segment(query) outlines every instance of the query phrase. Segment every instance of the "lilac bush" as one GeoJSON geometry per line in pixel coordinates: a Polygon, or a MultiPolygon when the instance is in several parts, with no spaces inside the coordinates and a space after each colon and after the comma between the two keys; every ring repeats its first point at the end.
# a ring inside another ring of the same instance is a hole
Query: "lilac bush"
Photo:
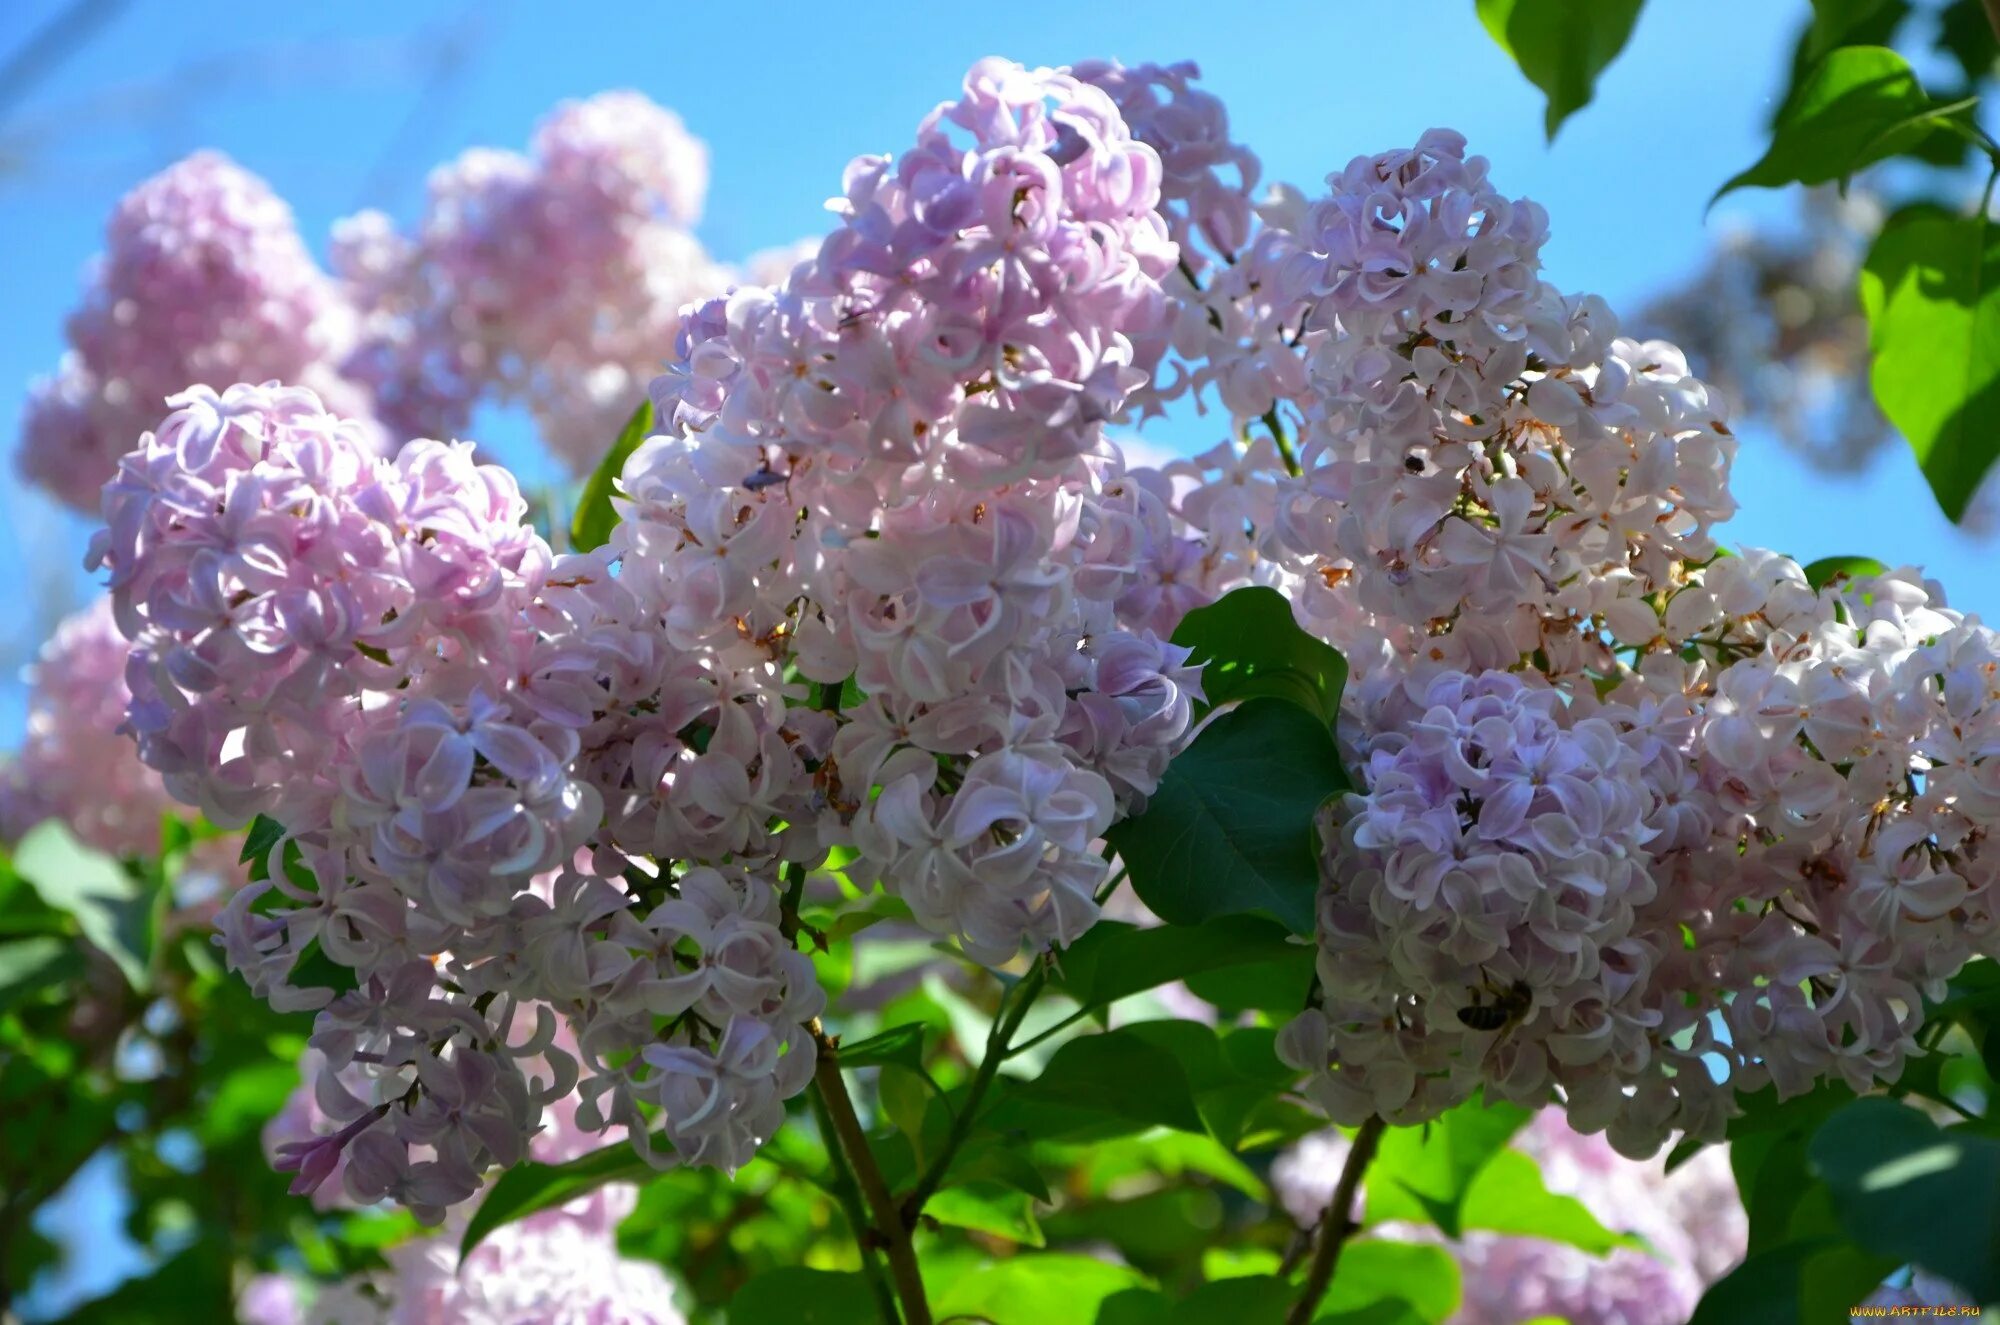
{"type": "MultiPolygon", "coordinates": [[[[427,1228],[363,1271],[265,1274],[238,1297],[249,1321],[683,1321],[690,1305],[656,1262],[625,1254],[649,1195],[798,1180],[806,1144],[854,1245],[791,1270],[896,1322],[988,1318],[986,1240],[940,1248],[943,1228],[1040,1246],[1035,1210],[1131,1199],[1060,1147],[1178,1128],[1207,1144],[1159,1162],[1263,1202],[1271,1151],[1331,1122],[1352,1131],[1276,1161],[1277,1205],[1311,1192],[1289,1248],[1216,1197],[1243,1256],[1197,1289],[1299,1323],[1342,1308],[1342,1256],[1407,1256],[1401,1302],[1427,1320],[1679,1321],[1764,1233],[1754,1166],[1787,1163],[1826,1198],[1776,1235],[1835,1256],[1879,1185],[1799,1130],[1867,1093],[1927,1100],[1863,1115],[1915,1148],[1991,1081],[1939,1065],[1985,1000],[2000,935],[1988,834],[2000,820],[2000,640],[1917,571],[1721,547],[1736,441],[1723,404],[1670,344],[1624,335],[1611,308],[1542,278],[1550,217],[1500,189],[1457,132],[1349,161],[1314,192],[1273,185],[1190,64],[976,65],[900,154],[857,156],[842,175],[828,235],[728,271],[695,242],[707,153],[673,114],[630,92],[559,106],[522,154],[476,149],[438,170],[413,228],[372,212],[341,222],[324,272],[269,189],[217,155],[190,157],[120,205],[58,376],[37,387],[23,428],[22,471],[103,519],[89,551],[109,598],[63,629],[38,669],[28,745],[0,778],[0,825],[11,842],[49,818],[110,857],[147,857],[170,807],[242,846],[250,873],[214,922],[221,962],[301,1034],[304,1077],[263,1141],[315,1218],[401,1208],[427,1228]],[[571,536],[538,526],[514,476],[460,437],[480,402],[516,405],[588,488],[571,536]],[[1155,418],[1205,420],[1209,450],[1162,462],[1128,432],[1155,418]],[[1476,1200],[1478,1174],[1519,1172],[1519,1208],[1476,1200]],[[921,949],[921,1004],[890,973],[897,943],[921,949]],[[1717,1148],[1737,1137],[1751,1236],[1717,1148]]],[[[1903,1293],[1929,1248],[1899,1244],[1853,1261],[1841,1301],[1903,1293]]],[[[1063,1263],[1137,1312],[1172,1309],[1144,1264],[1063,1263]]],[[[718,1220],[722,1241],[770,1202],[759,1187],[718,1220]]]]}

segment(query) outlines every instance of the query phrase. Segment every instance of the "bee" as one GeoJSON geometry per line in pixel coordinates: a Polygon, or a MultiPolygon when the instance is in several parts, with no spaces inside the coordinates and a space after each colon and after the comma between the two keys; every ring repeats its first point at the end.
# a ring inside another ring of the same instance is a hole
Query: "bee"
{"type": "Polygon", "coordinates": [[[1533,1005],[1533,992],[1526,982],[1516,978],[1506,989],[1497,989],[1489,983],[1483,984],[1483,992],[1492,996],[1492,1002],[1483,1001],[1481,989],[1473,989],[1471,1004],[1457,1010],[1457,1019],[1469,1029],[1481,1032],[1500,1031],[1525,1019],[1533,1005]]]}

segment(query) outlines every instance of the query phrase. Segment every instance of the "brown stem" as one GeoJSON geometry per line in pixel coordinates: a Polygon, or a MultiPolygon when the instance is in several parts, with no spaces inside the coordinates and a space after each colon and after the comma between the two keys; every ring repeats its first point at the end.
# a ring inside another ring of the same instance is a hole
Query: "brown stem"
{"type": "Polygon", "coordinates": [[[819,1050],[815,1078],[839,1144],[844,1151],[875,1223],[875,1233],[882,1238],[906,1325],[931,1325],[932,1320],[912,1242],[910,1229],[906,1226],[870,1149],[839,1068],[837,1049],[816,1021],[809,1026],[819,1050]]]}
{"type": "Polygon", "coordinates": [[[1321,1219],[1319,1238],[1304,1288],[1287,1317],[1287,1325],[1308,1325],[1329,1288],[1344,1245],[1360,1227],[1353,1215],[1354,1200],[1364,1173],[1374,1155],[1386,1125],[1380,1117],[1369,1117],[1357,1130],[1332,1196],[1321,1219]]]}
{"type": "Polygon", "coordinates": [[[1995,33],[1996,38],[2000,38],[2000,0],[1982,0],[1984,9],[1990,25],[1995,33]]]}
{"type": "Polygon", "coordinates": [[[811,1106],[825,1141],[834,1174],[832,1191],[848,1223],[861,1262],[862,1272],[876,1301],[883,1325],[900,1325],[900,1317],[892,1289],[883,1275],[877,1251],[869,1236],[870,1223],[852,1170],[837,1138],[823,1091],[815,1081],[809,1092],[811,1106]]]}

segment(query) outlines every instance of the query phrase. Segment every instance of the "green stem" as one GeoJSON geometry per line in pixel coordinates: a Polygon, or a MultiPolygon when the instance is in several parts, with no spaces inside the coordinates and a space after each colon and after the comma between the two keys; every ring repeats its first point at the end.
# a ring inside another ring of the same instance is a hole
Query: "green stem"
{"type": "Polygon", "coordinates": [[[1261,416],[1268,429],[1288,473],[1294,477],[1301,476],[1302,470],[1275,404],[1261,416]]]}
{"type": "Polygon", "coordinates": [[[848,1223],[860,1257],[862,1273],[875,1297],[884,1325],[901,1325],[895,1299],[868,1236],[871,1225],[860,1197],[859,1188],[834,1127],[824,1094],[816,1079],[809,1091],[809,1099],[827,1148],[834,1173],[832,1192],[848,1223]]]}
{"type": "Polygon", "coordinates": [[[802,864],[792,862],[783,867],[783,875],[787,883],[787,890],[782,902],[780,928],[782,936],[790,943],[795,943],[800,924],[798,913],[808,872],[802,864]]]}
{"type": "Polygon", "coordinates": [[[1079,1008],[1079,1009],[1020,1044],[1010,1046],[1006,1051],[1006,1055],[1011,1058],[1034,1048],[1099,1009],[1097,1004],[1079,1008]]]}
{"type": "Polygon", "coordinates": [[[1354,1202],[1363,1174],[1374,1156],[1386,1125],[1380,1117],[1369,1117],[1356,1132],[1334,1192],[1321,1219],[1318,1240],[1305,1285],[1287,1317],[1287,1325],[1309,1325],[1329,1288],[1344,1245],[1360,1227],[1353,1217],[1354,1202]]]}
{"type": "Polygon", "coordinates": [[[1013,1001],[1009,1006],[1006,996],[989,1032],[985,1051],[963,1104],[958,1111],[942,1147],[901,1206],[901,1217],[907,1226],[913,1226],[929,1198],[938,1190],[958,1149],[966,1142],[979,1114],[981,1103],[1009,1052],[1009,1044],[1036,998],[1046,985],[1048,968],[1044,959],[1009,992],[1013,1001]]]}

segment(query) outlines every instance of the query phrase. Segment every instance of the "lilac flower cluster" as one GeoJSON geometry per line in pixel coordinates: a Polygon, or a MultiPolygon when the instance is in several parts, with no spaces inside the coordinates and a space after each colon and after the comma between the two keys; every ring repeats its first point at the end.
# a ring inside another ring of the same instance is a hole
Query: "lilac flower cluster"
{"type": "MultiPolygon", "coordinates": [[[[597,839],[607,798],[589,778],[617,686],[654,665],[653,695],[691,678],[677,652],[646,656],[601,618],[627,601],[601,556],[556,559],[528,526],[511,478],[472,459],[470,444],[418,441],[381,460],[305,389],[238,386],[221,396],[197,387],[109,484],[97,547],[130,648],[131,723],[143,757],[176,796],[224,825],[267,813],[288,831],[269,853],[270,879],[236,894],[219,923],[229,963],[278,1006],[320,1008],[312,1045],[326,1061],[316,1102],[335,1130],[284,1155],[309,1191],[340,1167],[346,1194],[364,1202],[390,1196],[433,1219],[477,1190],[488,1167],[518,1161],[545,1108],[571,1093],[581,1059],[592,1071],[584,1115],[597,1128],[637,1120],[640,1097],[667,1108],[666,1138],[689,1161],[735,1164],[769,1134],[811,1071],[812,1049],[800,1025],[821,1002],[808,962],[779,937],[773,874],[752,866],[747,841],[694,838],[644,874],[597,839]],[[349,970],[358,987],[341,993],[298,976],[310,950],[349,970]],[[683,865],[698,843],[735,861],[718,869],[683,865]],[[554,1047],[563,1020],[577,1030],[574,1052],[554,1047]],[[580,628],[544,637],[538,619],[580,628]]],[[[732,701],[711,681],[711,700],[689,704],[680,730],[715,729],[716,745],[688,781],[729,777],[732,701]]]]}
{"type": "MultiPolygon", "coordinates": [[[[1107,864],[1094,840],[1152,791],[1187,727],[1194,681],[1144,566],[1156,537],[1172,538],[1165,499],[1125,469],[1103,430],[1147,380],[1162,343],[1173,249],[1158,211],[1159,156],[1130,136],[1106,94],[1073,76],[985,60],[967,75],[963,98],[933,112],[901,159],[860,158],[848,168],[841,226],[775,290],[742,290],[691,314],[678,363],[653,388],[666,432],[635,455],[623,475],[622,578],[681,648],[793,656],[802,678],[834,694],[851,678],[860,695],[824,723],[810,798],[928,929],[956,936],[975,957],[1004,960],[1023,942],[1069,941],[1093,920],[1107,864]]],[[[742,741],[756,736],[745,707],[742,741]]]]}
{"type": "Polygon", "coordinates": [[[192,383],[279,380],[313,387],[343,411],[365,411],[368,394],[342,376],[339,364],[353,344],[354,313],[335,281],[312,260],[287,204],[260,179],[217,152],[198,152],[139,185],[121,200],[107,225],[106,250],[91,275],[83,302],[68,321],[70,351],[55,374],[34,384],[24,415],[17,463],[23,477],[80,510],[95,511],[99,489],[121,456],[160,418],[166,400],[192,383]]]}
{"type": "Polygon", "coordinates": [[[304,1190],[338,1173],[352,1200],[395,1199],[436,1220],[525,1150],[550,1107],[665,1163],[741,1164],[812,1075],[820,994],[785,900],[839,847],[931,931],[987,962],[1073,939],[1097,918],[1109,826],[1143,806],[1186,737],[1199,680],[1169,636],[1184,612],[1241,583],[1273,584],[1354,669],[1339,734],[1361,789],[1329,811],[1318,929],[1323,997],[1280,1042],[1333,1118],[1420,1122],[1483,1089],[1650,1154],[1674,1131],[1715,1137],[1743,1091],[1894,1079],[1932,993],[1973,954],[2000,950],[1986,834],[2000,812],[2000,642],[1909,571],[1817,588],[1785,557],[1718,552],[1734,444],[1719,407],[1670,345],[1626,339],[1600,299],[1561,294],[1541,278],[1542,210],[1498,191],[1455,133],[1349,163],[1316,199],[1288,190],[1253,206],[1260,169],[1186,66],[1036,70],[988,59],[921,126],[910,151],[852,162],[823,242],[764,263],[778,279],[674,312],[651,251],[698,205],[699,152],[647,102],[607,97],[559,111],[527,157],[472,153],[443,174],[415,238],[368,220],[345,232],[340,267],[372,316],[351,366],[387,416],[452,420],[488,388],[545,408],[605,363],[629,379],[671,334],[675,360],[651,387],[659,430],[624,465],[608,547],[559,557],[527,527],[514,481],[460,444],[417,439],[381,458],[366,428],[299,386],[194,387],[118,466],[95,549],[131,647],[129,727],[170,793],[224,824],[276,820],[267,883],[238,894],[221,923],[229,962],[279,1006],[316,1008],[324,1134],[284,1151],[304,1190]],[[1196,460],[1133,467],[1106,433],[1184,394],[1219,397],[1236,433],[1196,460]],[[308,979],[326,958],[355,988],[308,979]]]}
{"type": "Polygon", "coordinates": [[[378,447],[418,437],[459,437],[482,399],[523,404],[550,446],[573,470],[586,470],[601,456],[673,344],[682,303],[726,288],[731,278],[692,237],[707,186],[707,152],[674,114],[634,92],[612,92],[559,107],[537,128],[530,155],[475,148],[433,174],[428,208],[413,233],[405,234],[382,212],[365,211],[334,226],[331,274],[317,265],[287,206],[264,181],[216,152],[197,152],[135,188],[117,205],[83,299],[68,325],[69,352],[56,372],[34,384],[23,418],[16,463],[24,479],[89,512],[120,457],[160,420],[167,399],[192,385],[274,381],[313,389],[330,409],[366,427],[378,447]]]}
{"type": "Polygon", "coordinates": [[[0,844],[12,844],[44,819],[61,821],[83,844],[115,856],[148,857],[159,850],[162,817],[174,804],[156,773],[141,763],[122,731],[129,696],[124,679],[128,647],[114,620],[109,599],[101,599],[61,622],[28,672],[30,694],[25,736],[21,749],[0,764],[0,844]]]}
{"type": "Polygon", "coordinates": [[[682,303],[726,287],[729,276],[710,260],[689,229],[701,211],[708,175],[706,147],[687,133],[678,116],[633,91],[607,93],[558,107],[537,129],[528,155],[476,148],[432,173],[427,210],[411,234],[403,234],[380,212],[364,212],[337,225],[333,259],[360,312],[364,332],[345,368],[374,390],[377,412],[400,438],[461,436],[476,402],[490,397],[525,404],[548,446],[578,473],[595,465],[674,342],[682,303]]]}
{"type": "MultiPolygon", "coordinates": [[[[237,1319],[245,1325],[468,1325],[528,1321],[584,1325],[616,1320],[631,1325],[681,1325],[685,1318],[674,1302],[674,1286],[658,1265],[621,1256],[616,1246],[616,1227],[636,1207],[639,1189],[629,1184],[608,1184],[566,1203],[495,1230],[460,1261],[459,1244],[474,1206],[462,1206],[440,1232],[387,1250],[388,1269],[314,1284],[275,1274],[255,1278],[238,1298],[237,1319]]],[[[586,1153],[603,1139],[576,1124],[574,1099],[552,1107],[529,1148],[534,1160],[555,1165],[586,1153]]],[[[307,1083],[265,1134],[267,1146],[310,1140],[318,1109],[311,1101],[324,1064],[308,1061],[307,1083]]]]}
{"type": "Polygon", "coordinates": [[[1212,391],[1237,425],[1264,415],[1303,392],[1305,380],[1299,342],[1304,316],[1278,277],[1288,230],[1283,220],[1298,209],[1297,194],[1280,185],[1258,200],[1262,167],[1254,152],[1231,138],[1226,108],[1220,99],[1195,85],[1199,69],[1191,62],[1126,68],[1114,61],[1090,61],[1076,67],[1076,76],[1101,87],[1115,99],[1133,134],[1159,151],[1163,168],[1160,210],[1178,250],[1175,269],[1165,282],[1172,310],[1170,348],[1155,377],[1134,398],[1146,414],[1157,414],[1167,402],[1188,394],[1201,406],[1212,391]]]}
{"type": "Polygon", "coordinates": [[[526,525],[514,482],[461,444],[414,440],[388,459],[300,387],[191,388],[107,484],[96,546],[130,650],[131,731],[172,794],[226,825],[264,814],[286,830],[268,850],[269,879],[236,895],[219,925],[229,963],[277,1006],[317,1008],[315,1129],[278,1152],[304,1193],[337,1175],[349,1200],[394,1199],[433,1221],[476,1192],[487,1169],[520,1160],[545,1111],[562,1103],[589,1132],[621,1130],[654,1163],[742,1164],[774,1131],[815,1066],[811,1023],[825,1002],[780,896],[838,845],[859,850],[849,875],[881,878],[925,926],[994,962],[1083,932],[1109,870],[1098,838],[1152,791],[1187,730],[1196,681],[1182,651],[1146,627],[1163,614],[1135,564],[1168,517],[1163,498],[1125,471],[1102,428],[1147,373],[1134,359],[1167,311],[1156,280],[1172,257],[1155,206],[1158,157],[1128,137],[1104,94],[1063,74],[986,62],[900,161],[856,163],[844,224],[775,291],[744,291],[696,309],[660,398],[665,427],[626,466],[614,541],[600,552],[557,557],[526,525]],[[310,980],[316,954],[351,972],[352,990],[310,980]]]}
{"type": "Polygon", "coordinates": [[[1355,669],[1341,735],[1364,789],[1331,811],[1319,922],[1325,1002],[1290,1027],[1283,1048],[1335,1119],[1418,1122],[1484,1089],[1535,1108],[1557,1099],[1577,1125],[1647,1155],[1676,1130],[1716,1137],[1741,1093],[1772,1084],[1787,1097],[1834,1076],[1859,1089],[1896,1077],[1921,1025],[1922,1000],[1972,956],[2000,947],[1984,838],[1995,820],[1988,768],[2000,642],[1909,571],[1815,590],[1797,564],[1768,553],[1720,554],[1710,532],[1735,509],[1726,483],[1734,443],[1718,405],[1670,345],[1625,339],[1601,300],[1559,294],[1538,275],[1547,219],[1534,204],[1501,196],[1456,134],[1434,131],[1409,150],[1355,159],[1318,200],[1266,209],[1245,261],[1283,310],[1270,355],[1297,353],[1305,387],[1287,400],[1302,443],[1293,461],[1284,418],[1169,472],[1177,536],[1195,537],[1204,589],[1257,580],[1285,589],[1301,622],[1342,649],[1355,669]]]}

